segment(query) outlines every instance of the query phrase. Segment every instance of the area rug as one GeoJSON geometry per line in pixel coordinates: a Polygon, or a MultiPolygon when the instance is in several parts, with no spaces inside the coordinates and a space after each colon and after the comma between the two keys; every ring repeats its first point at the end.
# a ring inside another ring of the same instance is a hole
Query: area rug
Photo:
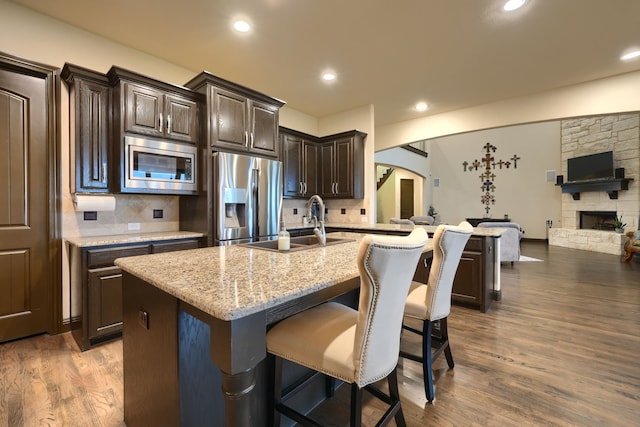
{"type": "Polygon", "coordinates": [[[535,258],[522,255],[520,255],[519,261],[522,262],[542,262],[543,260],[535,258]]]}

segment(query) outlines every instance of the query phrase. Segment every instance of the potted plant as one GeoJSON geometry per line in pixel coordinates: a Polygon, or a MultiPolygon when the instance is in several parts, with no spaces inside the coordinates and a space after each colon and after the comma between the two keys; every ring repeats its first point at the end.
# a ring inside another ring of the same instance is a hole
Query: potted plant
{"type": "Polygon", "coordinates": [[[618,217],[617,215],[616,218],[614,222],[614,227],[616,232],[620,234],[624,233],[624,228],[625,228],[627,224],[622,222],[622,216],[618,217]]]}

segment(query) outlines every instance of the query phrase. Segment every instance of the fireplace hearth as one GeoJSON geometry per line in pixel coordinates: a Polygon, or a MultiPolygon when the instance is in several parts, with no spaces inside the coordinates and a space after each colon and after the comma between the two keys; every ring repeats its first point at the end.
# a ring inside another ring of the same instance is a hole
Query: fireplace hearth
{"type": "Polygon", "coordinates": [[[615,211],[579,211],[579,228],[582,229],[598,230],[613,231],[615,230],[615,222],[617,214],[615,211]]]}

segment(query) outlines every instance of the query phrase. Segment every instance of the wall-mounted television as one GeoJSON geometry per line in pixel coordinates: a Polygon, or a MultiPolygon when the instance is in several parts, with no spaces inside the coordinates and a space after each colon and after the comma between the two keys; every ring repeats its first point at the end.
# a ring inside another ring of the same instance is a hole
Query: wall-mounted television
{"type": "Polygon", "coordinates": [[[567,179],[569,182],[590,180],[614,178],[614,164],[612,151],[594,154],[571,158],[567,159],[567,179]]]}

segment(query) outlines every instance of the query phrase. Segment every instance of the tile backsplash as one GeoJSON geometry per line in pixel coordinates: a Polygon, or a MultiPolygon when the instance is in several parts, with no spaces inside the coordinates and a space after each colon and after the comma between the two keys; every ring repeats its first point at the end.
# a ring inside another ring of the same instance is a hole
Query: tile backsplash
{"type": "Polygon", "coordinates": [[[119,194],[115,195],[116,201],[115,211],[97,212],[97,220],[84,220],[84,212],[76,210],[70,194],[64,194],[62,210],[62,226],[64,237],[79,236],[91,236],[149,232],[175,231],[179,230],[179,196],[139,195],[125,195],[119,194]],[[154,218],[154,210],[162,210],[162,218],[154,218]]]}
{"type": "MultiPolygon", "coordinates": [[[[326,222],[336,224],[353,224],[370,223],[369,214],[362,215],[361,210],[368,206],[366,199],[340,199],[336,200],[328,199],[324,200],[327,211],[326,216],[326,222]]],[[[284,220],[287,227],[291,227],[301,225],[303,220],[302,217],[306,215],[307,200],[301,199],[283,199],[284,220]],[[297,213],[293,214],[295,208],[297,213]]]]}

